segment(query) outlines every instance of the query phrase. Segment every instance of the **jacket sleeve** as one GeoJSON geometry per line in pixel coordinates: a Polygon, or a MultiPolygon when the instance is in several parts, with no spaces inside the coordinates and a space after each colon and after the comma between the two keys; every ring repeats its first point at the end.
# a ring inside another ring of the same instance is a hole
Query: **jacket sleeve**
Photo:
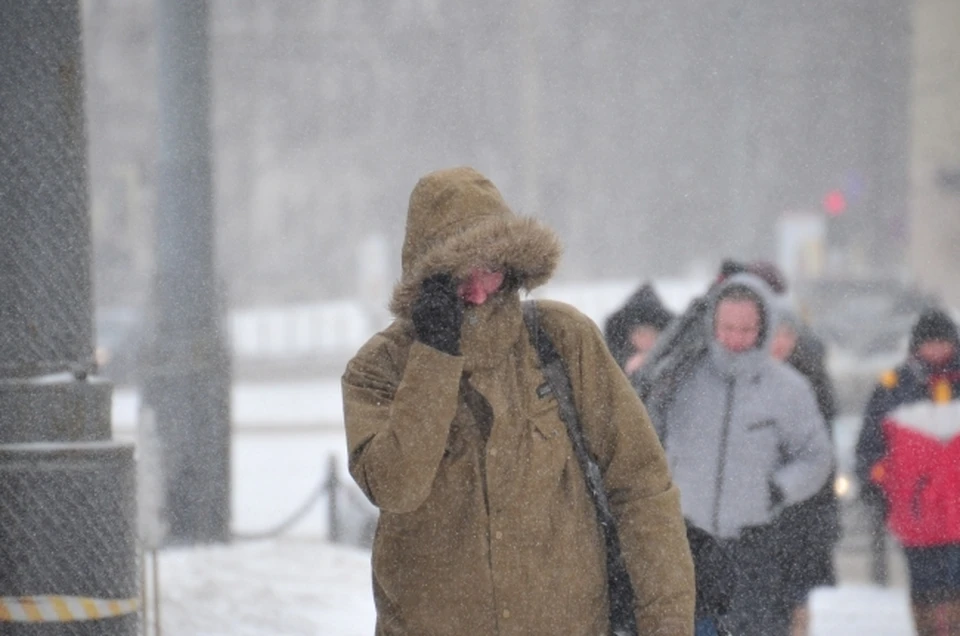
{"type": "Polygon", "coordinates": [[[561,332],[560,352],[566,361],[574,391],[574,397],[590,449],[600,466],[636,597],[636,615],[640,634],[687,636],[692,633],[695,598],[693,566],[677,489],[671,480],[663,450],[642,404],[606,347],[599,331],[591,321],[577,312],[563,313],[561,325],[545,318],[545,325],[551,334],[561,332]]]}
{"type": "Polygon", "coordinates": [[[341,381],[351,475],[370,500],[383,511],[399,513],[416,510],[428,497],[445,448],[450,426],[456,414],[463,358],[445,354],[419,342],[413,342],[405,362],[400,369],[391,355],[389,341],[377,335],[348,364],[341,381]]]}
{"type": "Polygon", "coordinates": [[[834,466],[833,446],[829,436],[828,429],[820,413],[812,388],[798,374],[797,379],[802,381],[790,389],[792,399],[784,410],[784,417],[778,420],[778,431],[784,460],[773,476],[773,481],[784,496],[778,507],[785,507],[808,499],[820,490],[828,478],[834,466]]]}
{"type": "Polygon", "coordinates": [[[858,438],[855,451],[855,470],[856,476],[862,488],[869,490],[875,485],[872,481],[871,476],[872,469],[887,454],[887,447],[881,424],[892,407],[891,391],[880,383],[874,390],[867,404],[861,429],[858,438]]]}

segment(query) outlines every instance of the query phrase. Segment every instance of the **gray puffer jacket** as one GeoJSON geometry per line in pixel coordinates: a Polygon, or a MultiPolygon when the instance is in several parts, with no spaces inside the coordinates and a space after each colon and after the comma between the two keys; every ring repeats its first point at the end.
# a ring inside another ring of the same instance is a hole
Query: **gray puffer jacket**
{"type": "Polygon", "coordinates": [[[769,355],[768,342],[776,320],[765,285],[752,275],[735,275],[723,284],[746,284],[763,298],[766,329],[757,349],[733,355],[713,340],[713,307],[706,313],[710,350],[693,374],[681,385],[665,412],[655,415],[674,481],[680,487],[683,515],[717,537],[736,538],[744,528],[769,524],[783,508],[815,495],[827,479],[833,466],[832,446],[810,385],[799,373],[769,355]],[[777,502],[772,494],[778,489],[783,499],[777,502]]]}

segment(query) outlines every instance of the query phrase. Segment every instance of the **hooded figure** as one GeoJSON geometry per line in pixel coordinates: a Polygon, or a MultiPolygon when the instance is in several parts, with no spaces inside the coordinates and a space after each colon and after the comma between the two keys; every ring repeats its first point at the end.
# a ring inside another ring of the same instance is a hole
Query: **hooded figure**
{"type": "MultiPolygon", "coordinates": [[[[549,391],[523,322],[519,291],[545,283],[558,263],[560,248],[554,233],[536,221],[514,215],[491,182],[469,167],[434,172],[422,178],[411,194],[402,258],[403,272],[390,304],[396,320],[366,344],[348,364],[342,383],[351,476],[381,512],[371,555],[378,635],[608,634],[609,626],[604,545],[593,506],[554,397],[549,391]],[[443,289],[452,285],[458,292],[451,302],[443,289]]],[[[597,328],[584,315],[561,303],[539,302],[540,319],[566,363],[585,435],[603,475],[636,596],[635,613],[641,634],[688,635],[692,632],[694,596],[693,571],[676,489],[671,482],[663,453],[643,406],[610,355],[597,328]]]]}
{"type": "Polygon", "coordinates": [[[856,450],[857,474],[863,487],[863,496],[881,501],[889,529],[903,547],[908,567],[915,625],[920,636],[943,633],[960,634],[960,497],[960,379],[960,341],[956,325],[944,311],[930,308],[920,315],[911,332],[909,357],[904,363],[882,375],[868,402],[856,450]]]}
{"type": "Polygon", "coordinates": [[[784,593],[773,522],[784,508],[813,496],[827,480],[833,465],[832,448],[811,387],[795,369],[773,359],[767,348],[776,320],[767,286],[754,275],[741,273],[724,280],[713,292],[703,327],[707,331],[710,349],[682,383],[663,412],[652,414],[659,428],[673,477],[682,493],[683,514],[695,524],[726,543],[741,571],[727,619],[734,634],[772,636],[785,633],[789,622],[788,609],[784,593]]]}
{"type": "Polygon", "coordinates": [[[609,316],[604,327],[604,335],[611,352],[616,360],[629,376],[642,362],[642,357],[650,348],[658,335],[667,327],[675,316],[665,307],[653,287],[649,283],[645,283],[629,297],[624,306],[609,316]],[[644,339],[651,342],[644,342],[645,350],[638,350],[637,341],[644,339]],[[636,366],[627,364],[639,354],[636,366]]]}

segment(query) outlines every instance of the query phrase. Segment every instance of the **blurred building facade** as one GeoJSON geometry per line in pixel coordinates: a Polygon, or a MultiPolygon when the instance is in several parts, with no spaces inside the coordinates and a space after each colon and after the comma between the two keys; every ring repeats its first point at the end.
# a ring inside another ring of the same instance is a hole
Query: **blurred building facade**
{"type": "Polygon", "coordinates": [[[954,306],[960,306],[960,206],[960,3],[950,0],[916,0],[914,6],[914,28],[913,51],[915,70],[912,82],[911,206],[912,212],[911,225],[910,264],[924,285],[939,292],[954,306]]]}
{"type": "MultiPolygon", "coordinates": [[[[388,3],[366,0],[307,3],[296,0],[212,0],[211,19],[218,256],[233,304],[306,300],[352,294],[358,285],[358,262],[372,232],[387,236],[388,264],[396,269],[407,196],[418,175],[435,168],[468,162],[488,173],[520,212],[539,214],[558,229],[567,247],[562,277],[671,275],[698,258],[712,267],[722,256],[772,256],[776,221],[784,211],[819,209],[825,192],[841,188],[849,204],[842,217],[831,221],[831,236],[850,269],[901,268],[907,248],[911,28],[910,4],[902,0],[773,2],[675,0],[669,3],[633,0],[492,2],[412,0],[388,3]]],[[[149,286],[155,193],[156,57],[152,4],[146,0],[88,0],[84,3],[97,294],[100,304],[138,303],[149,286]]]]}

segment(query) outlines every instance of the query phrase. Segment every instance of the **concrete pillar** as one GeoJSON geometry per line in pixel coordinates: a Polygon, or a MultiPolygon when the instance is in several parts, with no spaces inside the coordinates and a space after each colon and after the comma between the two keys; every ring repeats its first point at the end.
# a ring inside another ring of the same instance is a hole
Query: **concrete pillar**
{"type": "Polygon", "coordinates": [[[91,251],[80,12],[79,1],[63,0],[56,2],[0,2],[0,276],[0,598],[0,633],[11,636],[135,636],[139,624],[133,446],[111,442],[110,401],[112,386],[95,375],[91,281],[91,251]]]}
{"type": "Polygon", "coordinates": [[[911,214],[909,256],[911,269],[922,286],[941,295],[947,303],[960,308],[960,174],[960,48],[960,4],[954,0],[914,0],[913,5],[913,66],[911,116],[911,139],[910,202],[911,214]]]}

